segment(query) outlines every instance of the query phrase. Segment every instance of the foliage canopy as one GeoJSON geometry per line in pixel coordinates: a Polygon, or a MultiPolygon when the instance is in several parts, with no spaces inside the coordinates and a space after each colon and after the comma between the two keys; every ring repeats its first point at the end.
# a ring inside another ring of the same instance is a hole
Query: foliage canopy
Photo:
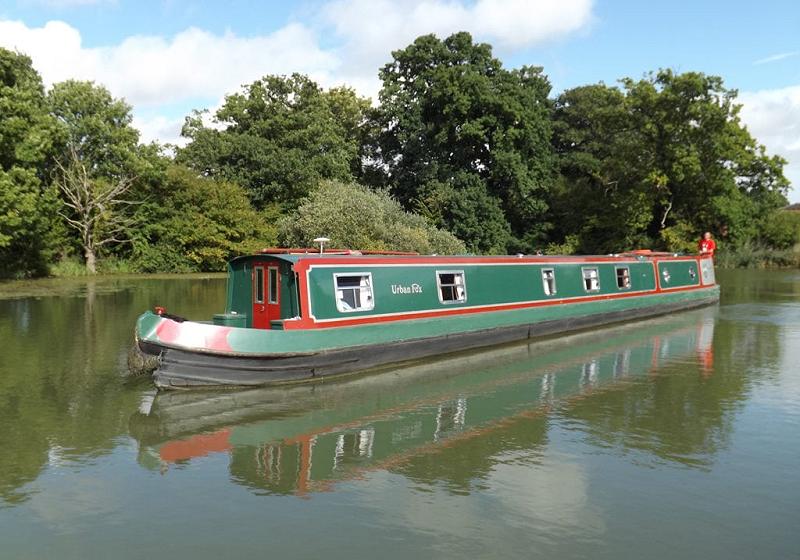
{"type": "Polygon", "coordinates": [[[290,209],[322,179],[351,180],[354,169],[360,168],[361,131],[368,100],[358,97],[352,89],[338,87],[325,92],[308,77],[295,74],[289,77],[267,76],[245,87],[243,92],[227,96],[223,105],[214,116],[214,126],[206,126],[203,121],[204,113],[198,112],[187,118],[182,133],[191,143],[178,153],[178,161],[210,177],[234,182],[245,188],[255,206],[262,208],[273,202],[290,209]]]}
{"type": "Polygon", "coordinates": [[[52,255],[53,235],[58,209],[57,199],[47,181],[55,142],[58,137],[56,122],[47,112],[43,84],[29,57],[0,47],[0,277],[46,274],[48,262],[52,255]]]}
{"type": "Polygon", "coordinates": [[[561,178],[552,201],[557,227],[556,236],[579,235],[581,252],[611,252],[638,246],[687,247],[705,230],[713,230],[734,245],[759,236],[760,217],[767,216],[786,204],[788,183],[782,173],[784,159],[768,156],[738,119],[739,106],[735,104],[736,92],[725,88],[720,78],[693,72],[678,74],[664,69],[641,80],[622,79],[622,90],[601,84],[573,88],[562,93],[555,101],[553,144],[559,159],[561,178]]]}
{"type": "Polygon", "coordinates": [[[472,250],[483,252],[504,252],[510,248],[531,249],[547,232],[547,194],[552,181],[553,166],[548,96],[550,85],[541,68],[524,66],[516,70],[504,69],[488,44],[474,43],[470,34],[462,32],[441,40],[433,35],[421,36],[406,48],[393,53],[393,60],[381,69],[382,88],[376,117],[378,132],[371,154],[385,172],[384,182],[407,208],[421,207],[438,223],[452,230],[456,229],[472,250]],[[465,215],[481,216],[470,225],[460,219],[465,215]]]}
{"type": "Polygon", "coordinates": [[[382,83],[377,107],[347,87],[322,88],[306,75],[263,76],[228,97],[214,115],[195,110],[181,129],[188,143],[184,148],[140,144],[130,105],[97,83],[70,80],[45,88],[29,57],[0,47],[0,277],[46,274],[53,263],[102,260],[128,270],[155,271],[221,270],[229,257],[277,243],[306,246],[319,235],[331,236],[333,244],[357,249],[417,251],[421,253],[614,252],[639,248],[692,252],[702,231],[713,231],[728,262],[761,263],[764,255],[783,255],[772,262],[797,263],[800,240],[797,215],[783,211],[789,184],[783,173],[784,159],[768,154],[740,121],[736,90],[727,89],[720,77],[694,72],[657,71],[639,79],[623,78],[616,87],[601,83],[574,87],[550,99],[550,82],[540,67],[504,68],[488,44],[474,42],[467,32],[443,38],[425,34],[395,53],[379,73],[382,83]],[[82,213],[74,198],[77,193],[91,211],[82,213]],[[83,234],[90,219],[92,243],[83,234]]]}
{"type": "Polygon", "coordinates": [[[386,191],[375,191],[360,184],[329,181],[321,184],[303,201],[294,215],[284,217],[279,224],[279,240],[283,246],[304,247],[313,247],[313,239],[322,236],[329,237],[331,247],[350,248],[379,251],[412,251],[424,254],[456,254],[465,252],[464,244],[450,233],[436,228],[420,216],[408,213],[386,191]]]}
{"type": "Polygon", "coordinates": [[[133,243],[133,258],[137,269],[146,272],[166,271],[170,272],[211,271],[224,270],[225,264],[232,256],[252,252],[275,243],[275,216],[264,212],[260,213],[252,208],[244,190],[234,183],[201,177],[193,170],[173,164],[166,167],[162,181],[151,187],[150,198],[157,204],[148,204],[140,209],[139,222],[143,224],[136,233],[133,243]]]}

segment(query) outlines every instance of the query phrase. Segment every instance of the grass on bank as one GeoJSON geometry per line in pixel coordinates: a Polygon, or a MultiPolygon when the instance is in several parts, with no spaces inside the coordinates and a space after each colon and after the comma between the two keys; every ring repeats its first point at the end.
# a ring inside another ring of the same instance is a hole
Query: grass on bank
{"type": "MultiPolygon", "coordinates": [[[[50,276],[55,277],[80,277],[89,275],[88,271],[83,261],[77,257],[69,257],[57,262],[50,267],[50,276]]],[[[140,274],[141,272],[129,261],[112,257],[99,259],[97,263],[97,275],[121,275],[140,274]]]]}

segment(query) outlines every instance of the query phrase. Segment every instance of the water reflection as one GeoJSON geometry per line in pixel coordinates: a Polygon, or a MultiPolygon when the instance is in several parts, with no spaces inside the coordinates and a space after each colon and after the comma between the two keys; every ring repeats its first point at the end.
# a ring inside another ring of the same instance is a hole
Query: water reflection
{"type": "Polygon", "coordinates": [[[424,485],[442,484],[455,493],[469,492],[515,452],[523,452],[529,460],[548,443],[551,422],[576,422],[590,435],[610,445],[643,450],[661,459],[702,466],[725,441],[730,429],[730,401],[742,398],[745,385],[740,375],[733,380],[715,378],[713,345],[716,308],[524,345],[515,345],[337,383],[230,393],[174,393],[157,395],[146,415],[138,411],[131,419],[131,432],[140,443],[139,461],[143,466],[168,474],[170,468],[211,454],[228,453],[231,479],[259,493],[304,495],[331,490],[338,481],[357,479],[369,471],[393,471],[424,485]]]}
{"type": "Polygon", "coordinates": [[[133,321],[142,310],[161,302],[174,306],[180,301],[184,307],[200,316],[197,302],[220,306],[224,297],[224,279],[145,280],[132,278],[66,280],[4,285],[6,299],[0,299],[0,451],[0,506],[24,503],[36,491],[30,486],[47,468],[70,463],[81,464],[112,453],[127,430],[128,420],[139,401],[141,389],[126,383],[123,377],[127,352],[131,343],[133,321]]]}

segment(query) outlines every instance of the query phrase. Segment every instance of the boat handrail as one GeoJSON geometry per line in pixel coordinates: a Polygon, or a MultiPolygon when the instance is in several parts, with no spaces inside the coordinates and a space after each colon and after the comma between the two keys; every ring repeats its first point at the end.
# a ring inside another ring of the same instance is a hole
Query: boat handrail
{"type": "MultiPolygon", "coordinates": [[[[419,256],[417,252],[392,251],[386,250],[363,250],[341,249],[325,249],[323,254],[328,255],[379,255],[402,256],[419,256]]],[[[320,254],[318,248],[291,248],[270,247],[259,250],[259,254],[320,254]]]]}

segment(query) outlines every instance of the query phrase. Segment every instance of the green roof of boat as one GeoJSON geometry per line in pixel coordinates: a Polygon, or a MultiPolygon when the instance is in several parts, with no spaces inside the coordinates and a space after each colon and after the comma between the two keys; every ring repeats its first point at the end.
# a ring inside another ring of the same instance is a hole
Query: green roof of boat
{"type": "Polygon", "coordinates": [[[250,259],[269,258],[277,259],[293,264],[302,259],[367,257],[378,258],[392,257],[400,259],[437,258],[481,259],[494,258],[499,260],[511,258],[533,257],[539,259],[573,259],[582,260],[595,258],[624,257],[643,257],[675,257],[684,255],[676,253],[659,252],[647,250],[638,250],[602,255],[551,255],[529,254],[503,255],[476,255],[472,254],[458,255],[423,255],[418,253],[393,251],[366,251],[335,249],[327,249],[321,254],[317,248],[300,249],[288,248],[266,248],[255,254],[243,255],[231,259],[231,263],[250,259]]]}

